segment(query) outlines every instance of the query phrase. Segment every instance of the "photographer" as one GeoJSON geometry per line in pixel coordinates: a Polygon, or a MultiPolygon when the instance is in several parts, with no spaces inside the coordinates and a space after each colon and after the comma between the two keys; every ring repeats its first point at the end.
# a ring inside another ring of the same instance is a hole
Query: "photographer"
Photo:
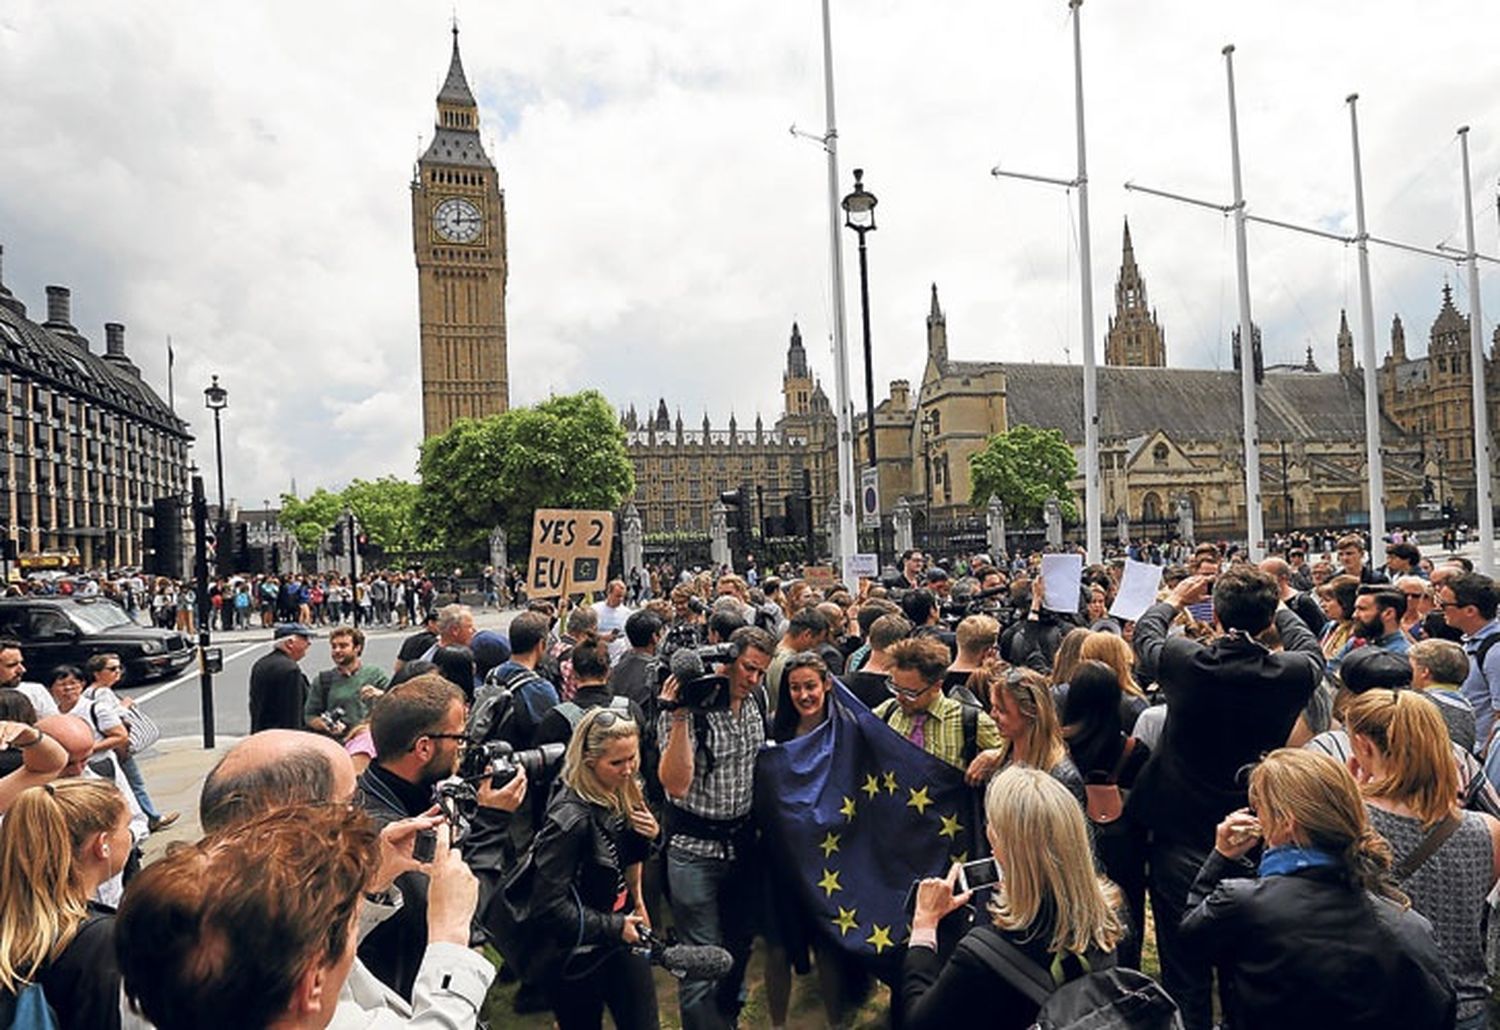
{"type": "Polygon", "coordinates": [[[687,944],[725,946],[734,957],[734,967],[718,984],[688,980],[678,985],[682,1023],[687,1030],[733,1026],[742,1003],[742,983],[753,936],[753,906],[759,893],[746,888],[752,874],[753,827],[751,817],[754,763],[767,735],[764,700],[756,698],[776,646],[768,634],[753,627],[741,627],[729,639],[738,652],[725,669],[728,681],[728,707],[704,712],[676,706],[682,684],[672,675],[662,688],[658,733],[662,751],[658,775],[668,797],[667,873],[673,912],[679,933],[687,944]]]}
{"type": "MultiPolygon", "coordinates": [[[[371,730],[377,758],[358,779],[357,803],[380,825],[426,814],[432,807],[434,786],[455,773],[464,736],[466,710],[460,689],[437,674],[428,673],[396,686],[375,702],[371,715],[371,730]]],[[[370,933],[360,945],[360,957],[380,979],[408,999],[426,946],[427,877],[411,871],[397,879],[405,902],[401,911],[370,933]]],[[[500,791],[505,801],[495,806],[514,810],[524,797],[527,782],[521,773],[500,791]]]]}
{"type": "Polygon", "coordinates": [[[641,893],[641,863],[661,830],[645,802],[639,781],[639,729],[634,722],[609,709],[595,707],[583,716],[568,746],[559,790],[553,797],[532,855],[529,908],[540,937],[526,962],[544,982],[546,995],[561,1030],[599,1027],[606,1005],[619,1030],[646,1030],[657,1027],[656,999],[648,960],[630,947],[642,943],[641,929],[651,927],[641,893]]]}

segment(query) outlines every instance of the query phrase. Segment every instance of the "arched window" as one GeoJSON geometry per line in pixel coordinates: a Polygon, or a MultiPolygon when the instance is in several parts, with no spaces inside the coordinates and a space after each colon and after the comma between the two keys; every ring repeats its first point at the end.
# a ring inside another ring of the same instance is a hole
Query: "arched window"
{"type": "Polygon", "coordinates": [[[1161,502],[1159,496],[1154,492],[1149,492],[1142,498],[1142,521],[1154,521],[1161,519],[1161,502]]]}

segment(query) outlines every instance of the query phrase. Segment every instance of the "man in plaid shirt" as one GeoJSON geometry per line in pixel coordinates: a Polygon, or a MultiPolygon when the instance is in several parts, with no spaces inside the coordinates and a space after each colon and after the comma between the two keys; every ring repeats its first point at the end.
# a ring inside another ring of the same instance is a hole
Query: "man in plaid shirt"
{"type": "MultiPolygon", "coordinates": [[[[942,683],[949,664],[950,654],[946,646],[934,637],[911,637],[897,643],[886,652],[892,667],[890,689],[895,696],[876,707],[872,712],[910,742],[955,767],[967,771],[978,754],[1000,747],[999,731],[988,713],[978,712],[975,730],[976,757],[964,754],[963,703],[943,694],[942,683]]],[[[986,770],[994,763],[981,763],[981,768],[986,770]]],[[[982,769],[975,769],[976,778],[982,769]]]]}
{"type": "Polygon", "coordinates": [[[766,707],[762,685],[776,645],[771,637],[757,627],[741,627],[728,638],[739,653],[722,671],[729,680],[730,703],[727,709],[702,712],[673,707],[680,684],[670,676],[660,693],[664,709],[658,719],[658,738],[662,743],[658,777],[668,797],[666,867],[674,921],[684,944],[724,946],[735,957],[731,972],[719,982],[684,980],[678,986],[682,1025],[687,1030],[735,1026],[742,1001],[742,983],[753,940],[753,907],[761,895],[753,886],[757,874],[750,851],[754,836],[751,814],[755,758],[766,737],[766,707]]]}

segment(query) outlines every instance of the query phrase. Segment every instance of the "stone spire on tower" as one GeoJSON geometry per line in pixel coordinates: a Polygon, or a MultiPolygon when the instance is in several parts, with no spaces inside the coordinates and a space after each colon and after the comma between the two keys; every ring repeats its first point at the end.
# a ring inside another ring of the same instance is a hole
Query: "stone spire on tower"
{"type": "Polygon", "coordinates": [[[1164,333],[1153,310],[1149,307],[1145,282],[1136,262],[1129,226],[1126,219],[1123,232],[1122,263],[1116,286],[1116,311],[1110,320],[1105,342],[1105,364],[1114,366],[1165,367],[1164,333]]]}
{"type": "Polygon", "coordinates": [[[1391,331],[1391,361],[1397,363],[1403,363],[1407,360],[1405,340],[1404,326],[1399,314],[1394,316],[1391,331]]]}
{"type": "Polygon", "coordinates": [[[927,353],[941,365],[947,362],[948,356],[945,315],[940,306],[937,287],[935,281],[931,286],[930,310],[927,319],[927,353]]]}
{"type": "Polygon", "coordinates": [[[1341,316],[1337,339],[1338,369],[1341,374],[1349,374],[1357,370],[1354,352],[1354,343],[1352,335],[1347,319],[1347,313],[1346,309],[1341,309],[1341,316]]]}
{"type": "Polygon", "coordinates": [[[785,416],[802,416],[808,414],[811,409],[813,382],[808,366],[806,353],[798,324],[793,322],[783,382],[784,410],[785,416]]]}

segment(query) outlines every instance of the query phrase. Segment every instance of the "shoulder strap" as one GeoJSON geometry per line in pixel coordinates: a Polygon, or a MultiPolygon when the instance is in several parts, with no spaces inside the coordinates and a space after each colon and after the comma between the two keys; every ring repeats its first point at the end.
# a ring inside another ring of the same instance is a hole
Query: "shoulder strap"
{"type": "Polygon", "coordinates": [[[622,714],[628,718],[631,714],[630,709],[630,699],[622,695],[616,695],[611,698],[608,707],[618,714],[622,714]]]}
{"type": "Polygon", "coordinates": [[[965,767],[974,760],[978,752],[977,737],[979,708],[966,704],[961,704],[961,713],[963,737],[963,748],[962,755],[965,767]]]}
{"type": "Polygon", "coordinates": [[[1406,880],[1423,866],[1428,859],[1455,833],[1463,821],[1458,815],[1450,813],[1446,818],[1426,834],[1417,849],[1407,856],[1393,871],[1393,877],[1398,883],[1406,880]]]}
{"type": "Polygon", "coordinates": [[[583,715],[583,709],[573,701],[566,701],[557,705],[555,710],[566,719],[571,730],[576,730],[583,715]]]}
{"type": "Polygon", "coordinates": [[[1039,1006],[1045,1003],[1057,986],[1049,972],[999,935],[994,933],[981,932],[968,934],[965,942],[985,966],[1039,1006]]]}
{"type": "Polygon", "coordinates": [[[1480,641],[1474,656],[1477,664],[1481,669],[1481,674],[1485,657],[1491,648],[1500,642],[1500,633],[1493,633],[1480,641]]]}
{"type": "Polygon", "coordinates": [[[1120,777],[1134,749],[1137,739],[1131,736],[1126,738],[1121,754],[1112,769],[1106,783],[1112,785],[1117,784],[1120,777]]]}

